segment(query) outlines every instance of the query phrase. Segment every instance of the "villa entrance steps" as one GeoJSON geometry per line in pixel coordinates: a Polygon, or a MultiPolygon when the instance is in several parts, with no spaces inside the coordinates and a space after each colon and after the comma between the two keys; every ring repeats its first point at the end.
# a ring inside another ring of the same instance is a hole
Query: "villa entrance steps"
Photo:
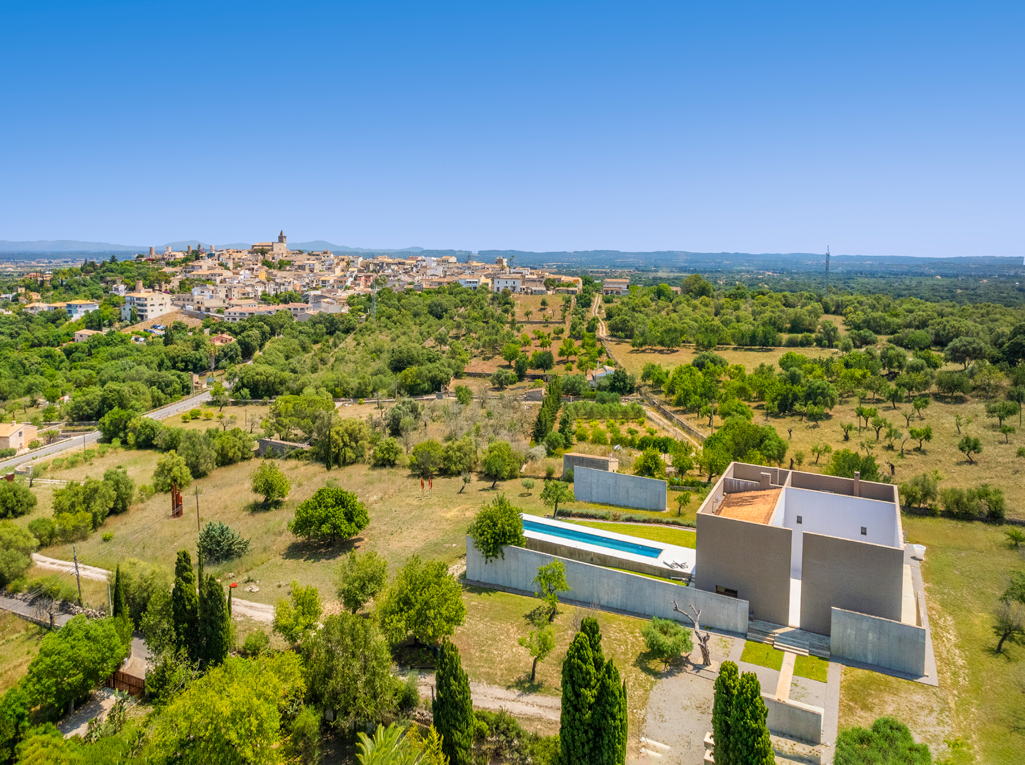
{"type": "Polygon", "coordinates": [[[747,639],[753,642],[758,642],[770,645],[780,650],[805,656],[810,655],[818,657],[828,661],[830,657],[830,642],[827,636],[811,633],[794,628],[775,624],[755,619],[750,619],[747,639]]]}

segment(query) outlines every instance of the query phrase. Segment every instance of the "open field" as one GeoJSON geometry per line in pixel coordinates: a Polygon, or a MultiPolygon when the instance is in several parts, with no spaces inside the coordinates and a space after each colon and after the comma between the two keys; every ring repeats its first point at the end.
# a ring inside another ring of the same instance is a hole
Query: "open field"
{"type": "Polygon", "coordinates": [[[11,613],[0,612],[0,694],[4,693],[19,682],[26,672],[28,666],[37,653],[43,637],[47,633],[44,629],[11,613]]]}
{"type": "Polygon", "coordinates": [[[1025,648],[1010,645],[1001,656],[994,653],[996,642],[992,632],[992,614],[1000,594],[1007,585],[1011,571],[1023,567],[1023,556],[1006,546],[1002,528],[980,523],[965,523],[943,519],[927,519],[904,516],[904,526],[909,541],[928,546],[922,567],[939,676],[938,689],[860,670],[844,668],[840,712],[841,727],[867,725],[883,714],[893,714],[910,726],[917,739],[929,743],[935,755],[945,748],[944,740],[962,739],[971,751],[959,754],[953,762],[1016,763],[1025,761],[1025,736],[1021,725],[1025,715],[1022,680],[1025,675],[1025,648]]]}
{"type": "Polygon", "coordinates": [[[603,637],[602,645],[605,656],[613,659],[627,685],[631,741],[637,741],[649,693],[660,675],[661,664],[647,658],[641,632],[645,621],[631,617],[569,606],[561,606],[553,624],[556,646],[551,656],[538,665],[536,683],[531,685],[529,681],[531,659],[526,649],[516,643],[533,628],[528,617],[541,603],[537,599],[488,589],[469,587],[463,592],[467,608],[467,622],[457,630],[454,641],[461,651],[463,666],[471,679],[505,687],[553,695],[561,694],[561,662],[582,618],[592,615],[598,619],[603,637]]]}
{"type": "MultiPolygon", "coordinates": [[[[649,362],[659,364],[668,370],[682,364],[689,364],[699,352],[692,346],[672,350],[644,349],[633,349],[628,341],[609,338],[607,343],[612,355],[629,372],[639,377],[644,365],[649,362]]],[[[836,349],[823,349],[815,347],[807,348],[718,348],[714,352],[727,360],[728,364],[741,364],[750,371],[762,363],[775,364],[786,352],[794,351],[813,358],[837,354],[836,349]]]]}

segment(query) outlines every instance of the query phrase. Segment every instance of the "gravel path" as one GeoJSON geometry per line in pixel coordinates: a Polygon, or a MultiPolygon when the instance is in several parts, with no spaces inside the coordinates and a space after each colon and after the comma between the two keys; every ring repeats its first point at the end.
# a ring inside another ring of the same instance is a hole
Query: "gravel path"
{"type": "MultiPolygon", "coordinates": [[[[274,614],[274,606],[236,598],[232,597],[233,616],[244,616],[265,623],[272,623],[274,614]]],[[[43,569],[58,571],[67,574],[74,575],[75,571],[74,563],[36,554],[32,554],[32,560],[35,565],[43,569]]],[[[78,567],[81,578],[97,581],[107,581],[109,576],[110,572],[99,567],[89,566],[80,563],[78,567]]]]}

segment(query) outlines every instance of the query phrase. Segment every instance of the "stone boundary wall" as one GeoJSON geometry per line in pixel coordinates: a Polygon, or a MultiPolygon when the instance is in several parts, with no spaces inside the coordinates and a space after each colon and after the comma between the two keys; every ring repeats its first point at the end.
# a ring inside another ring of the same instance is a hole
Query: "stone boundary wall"
{"type": "Polygon", "coordinates": [[[524,592],[534,592],[533,580],[539,567],[558,560],[565,565],[567,581],[572,589],[561,600],[587,606],[602,607],[647,618],[658,616],[691,626],[687,620],[673,610],[674,599],[688,615],[692,604],[701,614],[701,627],[743,635],[747,633],[749,605],[747,601],[706,592],[694,588],[567,559],[536,551],[510,546],[504,547],[504,557],[486,563],[467,536],[466,577],[468,582],[524,592]]]}
{"type": "Polygon", "coordinates": [[[667,481],[621,474],[581,467],[574,468],[574,494],[577,501],[640,509],[663,511],[668,507],[667,481]]]}
{"type": "Polygon", "coordinates": [[[926,632],[925,628],[833,607],[831,611],[830,651],[833,656],[904,673],[918,678],[926,675],[926,632]]]}
{"type": "Polygon", "coordinates": [[[614,472],[618,471],[619,461],[617,457],[593,455],[573,452],[566,452],[563,456],[563,473],[570,469],[575,470],[580,467],[582,467],[609,472],[614,472]]]}
{"type": "Polygon", "coordinates": [[[817,745],[822,743],[822,725],[824,712],[822,708],[791,700],[781,701],[772,696],[763,694],[762,699],[768,709],[767,726],[772,733],[779,736],[795,739],[817,745]]]}

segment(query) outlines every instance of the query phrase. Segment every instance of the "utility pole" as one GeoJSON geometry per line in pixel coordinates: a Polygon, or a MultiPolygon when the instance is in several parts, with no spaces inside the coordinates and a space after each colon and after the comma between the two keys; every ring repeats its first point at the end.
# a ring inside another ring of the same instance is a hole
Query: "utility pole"
{"type": "Polygon", "coordinates": [[[77,551],[76,546],[73,545],[73,553],[76,579],[78,590],[78,594],[79,606],[83,606],[82,592],[81,588],[80,575],[77,558],[77,551]]]}
{"type": "Polygon", "coordinates": [[[830,249],[827,244],[826,262],[825,267],[825,280],[826,284],[825,293],[827,297],[829,293],[830,275],[830,249]]]}

